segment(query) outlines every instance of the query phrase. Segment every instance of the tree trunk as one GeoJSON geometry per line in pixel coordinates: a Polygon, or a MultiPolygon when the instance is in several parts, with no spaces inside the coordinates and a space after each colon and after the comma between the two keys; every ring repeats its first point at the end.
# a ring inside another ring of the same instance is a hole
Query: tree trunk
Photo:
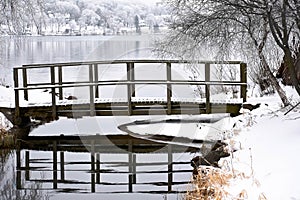
{"type": "Polygon", "coordinates": [[[285,48],[284,51],[284,62],[287,67],[289,71],[290,76],[292,85],[294,86],[296,91],[297,91],[297,92],[300,97],[300,86],[299,82],[297,78],[295,67],[295,64],[294,64],[291,52],[289,48],[285,48]]]}
{"type": "Polygon", "coordinates": [[[286,94],[279,84],[279,83],[276,78],[271,71],[269,65],[268,65],[266,60],[264,56],[264,55],[261,54],[263,53],[259,53],[259,56],[263,66],[267,73],[267,77],[269,78],[272,85],[274,87],[282,101],[284,105],[284,106],[288,106],[289,104],[288,98],[287,98],[286,94]]]}

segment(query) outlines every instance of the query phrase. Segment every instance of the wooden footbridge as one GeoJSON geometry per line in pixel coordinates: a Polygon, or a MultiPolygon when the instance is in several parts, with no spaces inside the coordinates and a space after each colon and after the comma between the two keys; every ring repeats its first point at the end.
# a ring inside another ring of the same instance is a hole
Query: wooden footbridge
{"type": "MultiPolygon", "coordinates": [[[[165,60],[115,60],[112,61],[78,62],[43,64],[32,64],[14,68],[14,78],[15,106],[8,111],[13,117],[11,121],[16,125],[23,125],[32,119],[36,119],[46,122],[58,119],[61,116],[76,118],[84,116],[154,115],[192,114],[213,113],[238,113],[242,103],[246,101],[247,77],[247,68],[246,64],[239,61],[229,61],[225,62],[209,61],[165,60]],[[212,68],[218,65],[234,65],[238,68],[237,72],[240,80],[211,80],[212,68]],[[222,101],[223,100],[215,101],[211,99],[211,88],[217,86],[234,86],[239,88],[237,99],[222,101]],[[203,71],[203,79],[187,80],[173,78],[174,68],[179,65],[183,65],[187,68],[192,67],[203,71]],[[173,95],[173,88],[177,86],[203,87],[203,98],[181,98],[173,95]],[[147,68],[157,66],[163,68],[165,80],[150,80],[146,77],[137,79],[135,73],[137,67],[142,68],[147,68]],[[136,92],[136,87],[142,85],[160,86],[165,89],[165,96],[155,97],[139,97],[136,92]],[[103,88],[109,86],[121,86],[127,93],[126,97],[117,99],[111,98],[103,98],[100,93],[103,88]],[[110,66],[119,67],[120,72],[125,71],[124,78],[120,80],[115,80],[109,77],[103,78],[103,72],[101,70],[103,66],[110,66]],[[66,79],[66,74],[65,70],[72,67],[84,69],[86,73],[87,80],[78,79],[70,81],[66,79]],[[30,103],[31,92],[38,91],[48,91],[51,96],[50,102],[30,103]],[[80,99],[64,94],[67,89],[76,89],[81,87],[88,94],[85,99],[80,99]],[[41,76],[31,76],[37,70],[43,71],[42,76],[49,81],[41,81],[41,76]]],[[[1,112],[6,111],[3,107],[1,112]]]]}

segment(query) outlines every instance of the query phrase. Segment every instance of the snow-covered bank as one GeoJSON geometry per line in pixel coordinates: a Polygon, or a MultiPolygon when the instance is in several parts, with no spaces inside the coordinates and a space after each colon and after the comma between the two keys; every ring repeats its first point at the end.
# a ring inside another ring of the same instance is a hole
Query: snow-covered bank
{"type": "Polygon", "coordinates": [[[299,108],[284,116],[285,109],[280,109],[278,101],[273,98],[264,98],[261,100],[269,103],[264,105],[260,108],[251,112],[238,117],[241,127],[240,129],[233,129],[234,137],[227,141],[233,148],[238,150],[233,153],[232,157],[221,160],[220,163],[225,171],[234,171],[234,174],[239,174],[244,177],[241,179],[235,178],[228,189],[234,196],[238,196],[241,191],[245,190],[249,199],[263,199],[263,195],[268,199],[274,200],[289,199],[300,199],[300,193],[299,189],[300,181],[300,160],[297,158],[300,151],[300,117],[299,108]]]}
{"type": "MultiPolygon", "coordinates": [[[[127,127],[130,131],[144,135],[151,135],[155,132],[162,134],[177,136],[184,136],[199,139],[220,139],[220,135],[229,145],[228,150],[232,152],[232,156],[221,160],[219,163],[223,172],[232,175],[228,186],[223,186],[228,194],[228,199],[269,199],[273,200],[290,199],[300,199],[300,192],[298,188],[300,184],[300,161],[297,156],[300,151],[300,107],[285,115],[283,114],[289,109],[281,107],[281,102],[277,95],[272,96],[257,98],[250,98],[248,102],[255,103],[261,102],[261,107],[252,111],[245,110],[241,110],[242,114],[234,118],[226,117],[217,122],[211,123],[169,124],[163,125],[159,123],[149,124],[138,124],[135,126],[127,127]],[[214,138],[209,137],[214,136],[214,138]]],[[[296,103],[299,99],[294,98],[292,102],[296,103]]]]}

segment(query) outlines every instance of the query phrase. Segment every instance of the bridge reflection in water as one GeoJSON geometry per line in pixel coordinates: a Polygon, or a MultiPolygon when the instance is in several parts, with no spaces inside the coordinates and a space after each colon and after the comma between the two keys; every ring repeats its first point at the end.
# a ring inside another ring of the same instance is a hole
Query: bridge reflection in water
{"type": "MultiPolygon", "coordinates": [[[[17,189],[31,189],[26,187],[26,183],[37,183],[42,184],[43,190],[53,190],[58,192],[75,193],[107,193],[111,194],[130,193],[141,193],[156,194],[185,193],[188,184],[192,176],[192,169],[190,162],[195,152],[199,151],[199,148],[180,145],[154,142],[125,135],[99,136],[87,136],[83,137],[71,136],[43,137],[30,137],[25,141],[19,141],[19,147],[16,152],[17,164],[17,189]]],[[[199,143],[199,147],[205,141],[194,141],[195,146],[199,143]]]]}

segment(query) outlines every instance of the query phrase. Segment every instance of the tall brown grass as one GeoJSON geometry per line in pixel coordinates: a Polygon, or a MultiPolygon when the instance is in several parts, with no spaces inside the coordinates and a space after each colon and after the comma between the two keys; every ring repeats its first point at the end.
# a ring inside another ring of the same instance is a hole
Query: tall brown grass
{"type": "Polygon", "coordinates": [[[198,175],[194,177],[194,178],[191,183],[191,188],[187,192],[185,200],[212,200],[210,199],[220,200],[227,196],[226,188],[224,187],[229,185],[229,182],[232,177],[232,174],[228,173],[224,173],[221,169],[210,167],[203,167],[205,166],[198,168],[198,175]]]}
{"type": "MultiPolygon", "coordinates": [[[[231,170],[229,171],[219,168],[204,166],[200,166],[198,170],[198,175],[193,178],[184,199],[187,200],[241,200],[248,199],[249,188],[241,188],[233,193],[231,190],[232,183],[236,182],[251,181],[252,185],[259,187],[259,183],[253,176],[253,174],[248,176],[243,173],[238,173],[237,171],[231,170]]],[[[259,193],[257,199],[260,200],[268,200],[263,193],[259,193]]]]}

